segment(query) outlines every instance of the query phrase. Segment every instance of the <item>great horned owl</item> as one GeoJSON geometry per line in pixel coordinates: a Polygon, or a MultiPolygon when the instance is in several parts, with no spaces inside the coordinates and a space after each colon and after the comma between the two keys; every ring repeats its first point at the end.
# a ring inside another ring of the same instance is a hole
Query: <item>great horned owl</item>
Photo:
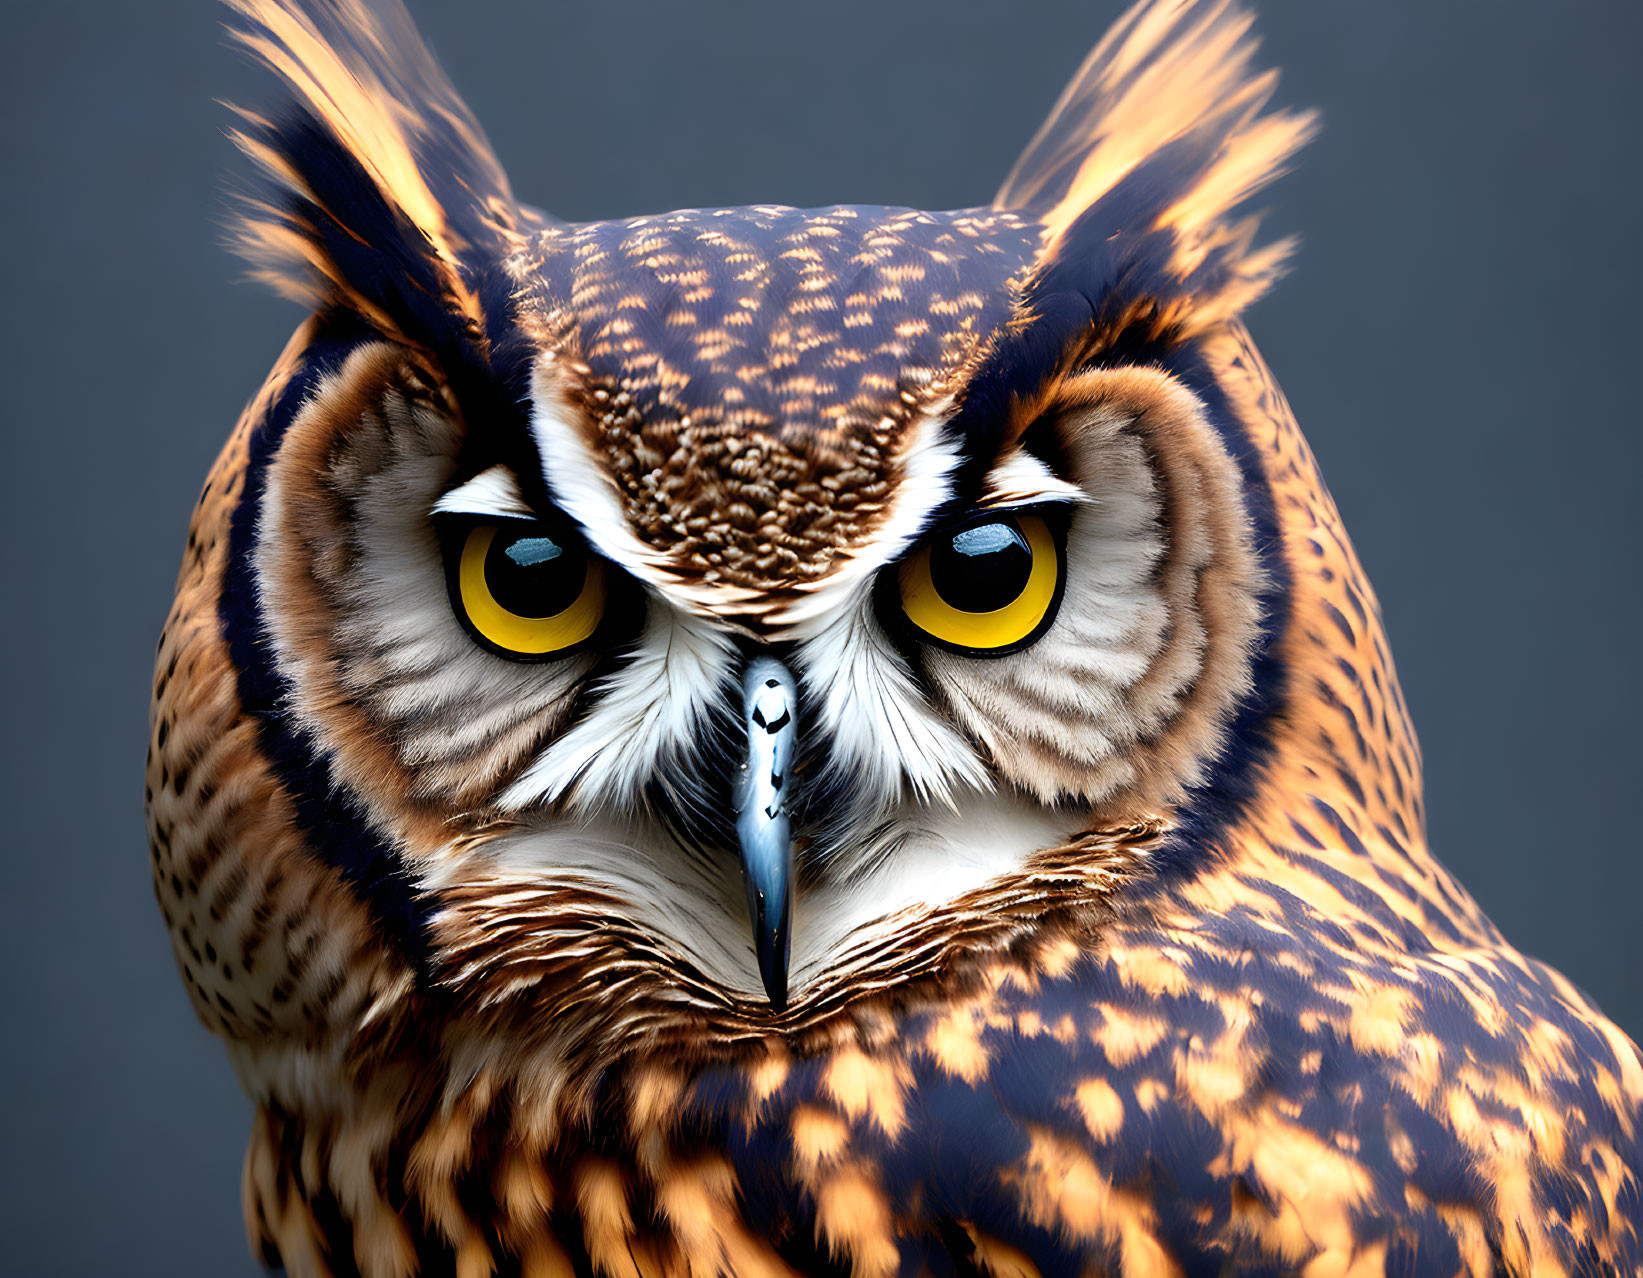
{"type": "Polygon", "coordinates": [[[1559,975],[1512,950],[1424,844],[1419,760],[1372,595],[1300,434],[1238,317],[1285,261],[1235,210],[1282,169],[1309,132],[1308,118],[1270,111],[1245,15],[1227,0],[1148,0],[1127,13],[1087,61],[990,205],[961,211],[753,206],[571,225],[518,204],[482,133],[393,2],[236,0],[242,40],[285,84],[277,110],[243,116],[237,139],[269,179],[240,221],[241,246],[272,284],[313,307],[236,429],[203,491],[158,661],[147,794],[157,890],[190,993],[258,1107],[243,1183],[253,1243],[294,1274],[1500,1272],[1637,1269],[1643,1073],[1636,1048],[1559,975]]]}

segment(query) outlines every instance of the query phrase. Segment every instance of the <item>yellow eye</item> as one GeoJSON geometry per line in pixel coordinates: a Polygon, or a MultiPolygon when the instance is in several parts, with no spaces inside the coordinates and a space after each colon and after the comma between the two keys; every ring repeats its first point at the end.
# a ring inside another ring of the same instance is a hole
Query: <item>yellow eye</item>
{"type": "Polygon", "coordinates": [[[501,655],[528,659],[564,655],[593,636],[605,612],[606,590],[604,565],[577,540],[545,524],[523,521],[476,525],[467,532],[456,557],[453,587],[459,614],[474,635],[501,655]]]}
{"type": "Polygon", "coordinates": [[[941,535],[906,559],[899,570],[900,605],[907,618],[929,641],[973,655],[997,655],[1021,649],[1037,639],[1053,620],[1061,589],[1062,574],[1058,544],[1042,517],[1029,513],[999,518],[941,535]]]}

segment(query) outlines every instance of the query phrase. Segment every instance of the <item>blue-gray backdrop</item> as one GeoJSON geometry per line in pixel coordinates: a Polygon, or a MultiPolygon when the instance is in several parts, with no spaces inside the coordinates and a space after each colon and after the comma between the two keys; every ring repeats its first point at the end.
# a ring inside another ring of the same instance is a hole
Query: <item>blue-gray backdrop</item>
{"type": "MultiPolygon", "coordinates": [[[[1260,25],[1286,102],[1323,108],[1326,130],[1268,202],[1272,230],[1306,237],[1294,274],[1252,314],[1252,327],[1306,428],[1381,598],[1426,757],[1432,843],[1516,943],[1560,966],[1633,1034],[1643,1033],[1643,866],[1634,816],[1643,758],[1639,648],[1643,441],[1635,379],[1643,335],[1638,212],[1643,7],[1630,0],[1416,0],[1315,4],[1269,0],[1260,25]]],[[[81,0],[53,6],[4,0],[0,56],[4,414],[4,668],[5,913],[0,949],[7,1012],[0,1061],[0,1269],[21,1275],[252,1274],[239,1222],[238,1169],[249,1115],[217,1044],[192,1020],[152,898],[139,804],[152,647],[169,600],[190,506],[217,447],[299,316],[294,308],[236,280],[241,267],[219,247],[223,175],[240,170],[214,99],[257,100],[267,86],[222,40],[220,12],[206,0],[81,0]]],[[[521,196],[574,220],[701,204],[878,202],[942,208],[984,203],[1082,56],[1119,10],[1118,0],[850,0],[776,5],[412,0],[430,41],[490,132],[521,196]]]]}

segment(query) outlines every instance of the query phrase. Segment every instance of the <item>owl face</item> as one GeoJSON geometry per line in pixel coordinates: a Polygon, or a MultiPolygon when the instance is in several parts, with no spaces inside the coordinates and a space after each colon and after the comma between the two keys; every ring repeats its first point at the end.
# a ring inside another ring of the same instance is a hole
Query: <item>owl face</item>
{"type": "Polygon", "coordinates": [[[569,1013],[626,1031],[682,1006],[754,1026],[805,1017],[854,992],[914,978],[1005,925],[988,891],[1079,855],[1102,830],[1167,820],[1223,766],[1231,727],[1257,687],[1272,575],[1257,535],[1264,498],[1245,434],[1201,350],[1274,275],[1282,250],[1258,251],[1225,210],[1269,177],[1305,134],[1305,121],[1256,114],[1266,89],[1242,76],[1241,19],[1218,10],[1177,35],[1216,75],[1137,114],[1132,83],[1078,81],[991,207],[946,214],[874,207],[718,209],[571,226],[519,206],[474,124],[399,15],[247,3],[245,41],[288,81],[286,115],[247,118],[239,140],[274,179],[241,226],[245,249],[277,285],[317,307],[228,455],[220,618],[237,665],[236,688],[312,862],[328,868],[423,984],[464,992],[519,1034],[569,1013]],[[1137,116],[1123,149],[1089,122],[1137,116]]]}
{"type": "Polygon", "coordinates": [[[965,427],[956,406],[987,338],[1006,320],[1025,256],[1015,219],[774,210],[545,231],[507,263],[528,390],[518,412],[474,422],[438,369],[389,341],[363,339],[320,378],[269,461],[253,556],[257,597],[293,714],[377,827],[390,831],[429,898],[487,883],[595,892],[667,957],[733,997],[784,1002],[870,958],[914,910],[947,904],[1102,822],[1160,811],[1202,776],[1248,676],[1261,579],[1235,465],[1192,391],[1158,369],[1074,369],[1038,390],[1030,421],[965,427]],[[813,242],[817,273],[782,272],[784,256],[813,242]],[[840,269],[889,240],[876,268],[840,269]],[[932,290],[908,300],[909,275],[932,290]]]}

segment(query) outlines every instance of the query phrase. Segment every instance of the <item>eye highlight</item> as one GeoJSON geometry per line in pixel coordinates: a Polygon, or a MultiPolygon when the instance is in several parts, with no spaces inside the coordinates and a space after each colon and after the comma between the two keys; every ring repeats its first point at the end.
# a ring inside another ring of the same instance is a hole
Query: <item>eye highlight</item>
{"type": "Polygon", "coordinates": [[[1059,545],[1042,515],[1028,512],[998,517],[940,534],[903,561],[898,573],[899,601],[902,612],[923,640],[970,655],[992,656],[1020,650],[1038,639],[1053,621],[1061,592],[1063,575],[1059,545]]]}
{"type": "Polygon", "coordinates": [[[577,538],[538,520],[469,524],[450,549],[451,593],[456,613],[476,640],[499,655],[518,660],[538,660],[567,655],[591,639],[605,616],[607,592],[604,565],[577,538]]]}

